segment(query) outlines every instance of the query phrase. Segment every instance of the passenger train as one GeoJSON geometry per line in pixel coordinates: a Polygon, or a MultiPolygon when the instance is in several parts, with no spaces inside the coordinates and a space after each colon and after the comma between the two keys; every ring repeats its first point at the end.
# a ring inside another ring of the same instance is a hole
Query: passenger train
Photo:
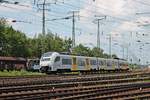
{"type": "Polygon", "coordinates": [[[63,72],[80,71],[90,71],[107,70],[112,71],[112,70],[116,71],[114,70],[129,70],[128,64],[127,61],[119,59],[107,59],[95,57],[80,56],[70,55],[63,54],[56,52],[49,52],[45,53],[41,56],[40,61],[40,71],[43,72],[63,72]]]}

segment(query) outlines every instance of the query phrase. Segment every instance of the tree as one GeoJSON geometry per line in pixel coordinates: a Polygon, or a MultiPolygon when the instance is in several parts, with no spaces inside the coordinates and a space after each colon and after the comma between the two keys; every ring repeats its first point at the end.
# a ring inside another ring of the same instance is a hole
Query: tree
{"type": "Polygon", "coordinates": [[[74,48],[73,49],[73,54],[87,56],[89,56],[90,49],[87,47],[85,47],[81,44],[80,44],[74,48]]]}
{"type": "Polygon", "coordinates": [[[117,55],[113,54],[112,57],[113,58],[117,58],[117,55]]]}
{"type": "MultiPolygon", "coordinates": [[[[37,57],[41,57],[42,53],[47,52],[53,51],[58,52],[69,52],[71,48],[72,42],[71,38],[67,39],[60,38],[56,33],[55,36],[52,32],[48,32],[46,35],[40,34],[36,37],[36,36],[32,38],[27,37],[24,32],[18,31],[13,29],[13,27],[8,25],[6,20],[3,18],[1,19],[0,20],[0,56],[10,56],[21,57],[25,57],[30,58],[30,57],[34,58],[37,57]]],[[[86,47],[81,44],[80,44],[73,48],[72,53],[73,54],[87,56],[93,57],[97,57],[110,58],[110,55],[107,54],[102,51],[104,50],[94,47],[93,49],[86,47]]],[[[113,59],[114,58],[118,57],[116,55],[112,55],[113,59]]]]}
{"type": "Polygon", "coordinates": [[[70,52],[72,51],[70,51],[72,43],[72,41],[70,37],[69,39],[65,39],[64,42],[63,47],[63,51],[70,52]]]}
{"type": "Polygon", "coordinates": [[[99,48],[95,47],[92,49],[92,52],[93,56],[98,57],[103,57],[103,50],[99,48]]]}
{"type": "Polygon", "coordinates": [[[8,26],[5,20],[3,19],[1,19],[0,22],[0,30],[1,28],[0,34],[0,38],[2,45],[3,43],[2,51],[0,55],[3,56],[14,56],[19,57],[17,56],[26,57],[28,56],[28,48],[26,46],[27,38],[25,34],[19,31],[14,30],[12,27],[8,26]]]}

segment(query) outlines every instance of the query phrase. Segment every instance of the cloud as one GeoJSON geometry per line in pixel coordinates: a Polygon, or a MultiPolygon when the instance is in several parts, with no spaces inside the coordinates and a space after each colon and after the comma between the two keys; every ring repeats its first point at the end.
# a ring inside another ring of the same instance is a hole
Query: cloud
{"type": "MultiPolygon", "coordinates": [[[[117,19],[121,19],[119,23],[113,27],[109,27],[114,25],[113,21],[112,23],[105,23],[108,24],[106,27],[108,33],[114,35],[122,33],[128,31],[133,31],[139,29],[137,26],[137,23],[133,22],[135,21],[135,17],[134,19],[132,18],[134,14],[135,14],[137,10],[136,7],[136,3],[131,0],[95,0],[95,2],[92,2],[92,0],[88,1],[86,1],[86,2],[83,7],[84,8],[80,10],[80,14],[81,16],[85,16],[86,18],[82,17],[80,22],[84,25],[92,27],[90,26],[92,25],[84,24],[84,22],[91,22],[95,19],[94,16],[95,14],[100,15],[107,15],[107,16],[112,19],[114,17],[115,19],[112,20],[115,20],[117,23],[118,21],[117,19]],[[126,20],[121,20],[123,19],[128,19],[126,20]],[[108,16],[113,16],[111,17],[108,16]]],[[[108,20],[106,17],[106,21],[108,20]]],[[[104,21],[103,21],[104,23],[106,22],[104,21]]],[[[96,27],[95,25],[94,27],[96,27]]],[[[105,28],[105,25],[104,26],[105,28]]]]}
{"type": "Polygon", "coordinates": [[[142,28],[138,26],[146,24],[150,24],[150,17],[139,17],[131,21],[124,21],[119,25],[118,26],[118,27],[111,31],[112,34],[116,32],[120,33],[119,32],[121,33],[126,32],[127,32],[131,31],[129,32],[142,30],[142,28]]]}
{"type": "Polygon", "coordinates": [[[122,23],[118,28],[122,31],[132,31],[140,29],[139,28],[136,23],[132,22],[131,22],[126,21],[122,23]]]}
{"type": "Polygon", "coordinates": [[[143,17],[139,17],[136,21],[138,25],[146,24],[150,24],[150,17],[145,17],[141,16],[143,17]]]}
{"type": "Polygon", "coordinates": [[[132,1],[134,0],[95,0],[95,2],[92,2],[92,0],[88,1],[86,1],[87,3],[86,2],[84,6],[82,10],[81,8],[81,15],[88,16],[94,15],[92,14],[95,12],[101,14],[113,16],[123,16],[131,14],[134,14],[136,11],[135,5],[136,6],[135,2],[132,1]]]}
{"type": "Polygon", "coordinates": [[[104,0],[106,1],[102,0],[97,0],[96,2],[96,6],[101,7],[101,10],[100,8],[96,9],[98,12],[103,13],[109,15],[107,14],[115,16],[121,15],[124,9],[123,6],[124,8],[125,2],[124,0],[104,0]]]}
{"type": "Polygon", "coordinates": [[[10,4],[2,3],[0,7],[0,11],[4,11],[3,12],[5,11],[8,12],[12,12],[25,11],[32,11],[33,9],[32,10],[32,5],[27,3],[24,3],[20,5],[21,4],[10,4]]]}

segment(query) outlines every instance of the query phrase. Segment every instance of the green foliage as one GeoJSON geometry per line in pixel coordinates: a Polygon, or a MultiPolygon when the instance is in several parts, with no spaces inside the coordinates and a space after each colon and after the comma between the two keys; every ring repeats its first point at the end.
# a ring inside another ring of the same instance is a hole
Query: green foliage
{"type": "Polygon", "coordinates": [[[5,71],[0,71],[0,76],[24,76],[37,75],[46,75],[43,73],[33,72],[29,72],[24,70],[18,71],[11,71],[3,70],[5,71]]]}
{"type": "MultiPolygon", "coordinates": [[[[109,55],[105,53],[104,52],[102,49],[95,47],[92,49],[89,48],[84,46],[81,44],[80,44],[73,49],[73,54],[81,55],[85,56],[96,57],[106,58],[110,58],[110,55],[109,55]]],[[[114,58],[118,57],[117,56],[113,54],[112,57],[114,58]]]]}
{"type": "Polygon", "coordinates": [[[137,69],[141,69],[139,68],[141,67],[136,64],[130,64],[128,65],[130,69],[135,69],[133,70],[137,69]]]}
{"type": "Polygon", "coordinates": [[[85,47],[81,44],[80,44],[73,49],[73,54],[87,56],[89,56],[89,52],[90,52],[89,48],[85,47]]]}
{"type": "Polygon", "coordinates": [[[103,57],[103,50],[95,47],[92,49],[92,52],[93,56],[99,57],[103,57]]]}
{"type": "Polygon", "coordinates": [[[3,56],[16,56],[27,57],[28,55],[28,50],[26,46],[27,41],[28,43],[27,38],[24,33],[23,33],[19,31],[14,30],[14,29],[6,24],[5,25],[6,21],[5,23],[3,18],[3,20],[0,20],[0,29],[1,27],[0,36],[0,47],[3,49],[0,51],[0,55],[3,56]]]}
{"type": "MultiPolygon", "coordinates": [[[[40,57],[42,53],[51,51],[60,52],[69,52],[72,44],[72,40],[70,38],[68,39],[64,39],[60,38],[56,33],[55,35],[50,32],[49,31],[46,35],[40,34],[39,35],[34,37],[35,38],[30,38],[28,37],[23,33],[19,31],[14,30],[12,27],[7,24],[5,19],[0,19],[0,56],[7,56],[24,57],[31,58],[40,57]]],[[[77,55],[81,55],[95,57],[99,57],[108,58],[111,56],[103,52],[103,50],[95,47],[93,49],[86,47],[81,44],[80,44],[73,48],[73,49],[72,53],[77,55]]],[[[116,57],[116,55],[113,55],[113,57],[116,57]]]]}

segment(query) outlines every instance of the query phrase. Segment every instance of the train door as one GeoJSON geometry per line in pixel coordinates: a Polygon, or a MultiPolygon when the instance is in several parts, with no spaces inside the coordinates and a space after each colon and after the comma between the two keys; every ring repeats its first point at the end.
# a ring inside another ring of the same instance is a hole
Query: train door
{"type": "Polygon", "coordinates": [[[53,70],[62,69],[61,64],[61,60],[60,56],[57,56],[54,61],[53,68],[53,70]]]}
{"type": "Polygon", "coordinates": [[[77,58],[76,57],[72,57],[72,66],[71,71],[77,71],[78,70],[77,67],[77,58]]]}
{"type": "Polygon", "coordinates": [[[86,58],[86,70],[90,70],[91,69],[90,62],[89,58],[86,58]]]}
{"type": "Polygon", "coordinates": [[[111,69],[114,70],[115,68],[115,63],[112,59],[111,61],[111,69]]]}

